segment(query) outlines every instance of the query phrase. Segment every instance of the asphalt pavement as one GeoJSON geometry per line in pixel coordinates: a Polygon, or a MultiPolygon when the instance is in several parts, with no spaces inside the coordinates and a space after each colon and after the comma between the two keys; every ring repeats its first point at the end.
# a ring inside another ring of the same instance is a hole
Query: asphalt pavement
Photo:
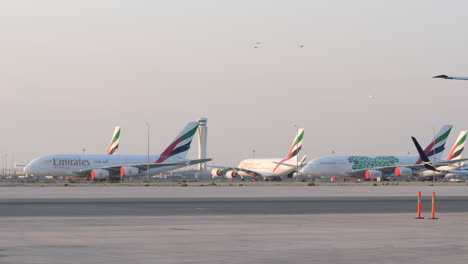
{"type": "MultiPolygon", "coordinates": [[[[38,217],[101,216],[161,216],[194,215],[200,216],[207,215],[247,215],[262,214],[266,215],[285,214],[321,214],[392,213],[407,213],[416,212],[416,205],[417,201],[415,197],[291,197],[265,197],[263,198],[104,198],[94,199],[80,198],[34,199],[30,198],[20,199],[0,199],[0,217],[38,217]]],[[[459,213],[468,212],[468,197],[462,196],[437,197],[437,212],[444,213],[459,213]]],[[[430,197],[423,197],[423,211],[429,212],[431,207],[430,197]]]]}

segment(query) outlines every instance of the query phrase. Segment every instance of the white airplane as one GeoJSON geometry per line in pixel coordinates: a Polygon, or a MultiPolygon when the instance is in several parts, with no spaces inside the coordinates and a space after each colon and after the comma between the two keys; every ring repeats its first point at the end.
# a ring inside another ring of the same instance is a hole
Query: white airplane
{"type": "Polygon", "coordinates": [[[304,135],[304,128],[297,129],[298,130],[291,147],[286,157],[282,159],[278,158],[268,159],[250,159],[242,160],[238,166],[239,167],[227,167],[213,166],[211,174],[214,179],[224,176],[230,180],[239,176],[242,178],[249,176],[265,180],[269,178],[280,178],[284,176],[292,177],[305,160],[305,156],[300,162],[293,157],[296,157],[301,149],[304,135]]]}
{"type": "MultiPolygon", "coordinates": [[[[417,156],[328,156],[315,159],[308,162],[302,169],[301,173],[311,176],[319,176],[338,177],[342,178],[351,177],[370,179],[374,179],[378,177],[405,176],[410,176],[420,171],[425,169],[421,159],[417,156]]],[[[440,161],[440,157],[445,149],[445,144],[453,126],[450,125],[444,125],[424,151],[432,158],[436,161],[440,161]]],[[[441,161],[436,164],[443,165],[453,163],[457,161],[441,161]]]]}
{"type": "Polygon", "coordinates": [[[149,164],[147,155],[88,155],[62,154],[38,157],[32,161],[24,168],[24,172],[28,175],[41,176],[60,176],[83,177],[90,177],[94,180],[104,180],[110,178],[137,176],[154,175],[162,172],[208,161],[212,159],[204,159],[192,160],[186,159],[193,137],[197,130],[199,122],[189,122],[182,131],[160,155],[155,155],[149,156],[149,164]]]}
{"type": "Polygon", "coordinates": [[[468,77],[459,77],[451,76],[443,75],[440,75],[432,77],[435,78],[448,79],[461,80],[468,80],[468,77]]]}
{"type": "Polygon", "coordinates": [[[117,150],[119,146],[120,138],[120,133],[121,129],[120,126],[116,126],[114,130],[114,132],[111,139],[110,144],[108,148],[107,153],[109,155],[115,155],[117,150]]]}
{"type": "MultiPolygon", "coordinates": [[[[446,159],[448,161],[456,161],[461,159],[465,144],[468,131],[461,131],[450,152],[446,159]]],[[[421,177],[433,177],[435,173],[435,177],[445,177],[449,178],[455,175],[439,172],[441,173],[436,173],[434,171],[430,170],[424,170],[426,171],[419,172],[417,175],[421,177]]],[[[446,165],[437,167],[438,170],[449,170],[462,169],[463,164],[462,162],[459,162],[448,165],[446,165]]]]}

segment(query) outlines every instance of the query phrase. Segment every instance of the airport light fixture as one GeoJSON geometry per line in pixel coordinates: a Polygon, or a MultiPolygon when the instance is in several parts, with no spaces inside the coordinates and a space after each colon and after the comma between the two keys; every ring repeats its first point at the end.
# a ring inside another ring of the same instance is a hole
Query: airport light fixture
{"type": "MultiPolygon", "coordinates": [[[[299,152],[297,152],[296,157],[296,179],[297,181],[297,176],[299,173],[299,163],[298,159],[299,155],[299,152]]],[[[295,124],[294,126],[296,129],[296,135],[298,135],[299,131],[299,127],[295,124]]]]}
{"type": "Polygon", "coordinates": [[[254,148],[252,151],[252,168],[250,169],[254,169],[255,155],[256,150],[254,148]]]}
{"type": "Polygon", "coordinates": [[[147,169],[146,173],[147,181],[149,181],[149,163],[150,147],[150,123],[148,122],[146,122],[147,128],[147,169]]]}

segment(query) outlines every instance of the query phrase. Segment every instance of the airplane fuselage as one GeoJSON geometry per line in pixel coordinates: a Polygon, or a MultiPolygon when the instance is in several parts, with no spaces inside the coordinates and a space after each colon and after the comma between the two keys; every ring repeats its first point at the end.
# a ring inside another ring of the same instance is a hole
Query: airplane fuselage
{"type": "MultiPolygon", "coordinates": [[[[40,176],[83,176],[75,173],[76,171],[113,166],[122,166],[134,164],[146,164],[148,161],[148,157],[145,155],[85,155],[63,154],[56,155],[44,156],[35,159],[28,164],[24,169],[24,172],[29,175],[40,176]]],[[[149,169],[148,174],[153,175],[169,170],[176,169],[185,165],[176,165],[175,166],[171,166],[149,169]]],[[[159,155],[151,155],[149,158],[149,162],[153,162],[159,158],[159,155]]],[[[139,174],[142,175],[147,175],[146,169],[139,174]]],[[[171,162],[169,159],[167,162],[171,162]]]]}
{"type": "Polygon", "coordinates": [[[302,170],[304,174],[312,176],[327,176],[348,177],[350,172],[357,170],[370,169],[378,167],[393,166],[415,164],[420,158],[416,156],[326,156],[328,157],[323,157],[312,160],[307,163],[302,170]]]}
{"type": "MultiPolygon", "coordinates": [[[[254,171],[262,175],[267,177],[276,176],[278,177],[285,176],[291,173],[296,170],[297,162],[295,158],[282,162],[285,164],[278,164],[283,159],[248,159],[241,161],[238,167],[244,169],[254,171]]],[[[250,174],[240,171],[238,172],[242,176],[247,176],[250,174]]]]}

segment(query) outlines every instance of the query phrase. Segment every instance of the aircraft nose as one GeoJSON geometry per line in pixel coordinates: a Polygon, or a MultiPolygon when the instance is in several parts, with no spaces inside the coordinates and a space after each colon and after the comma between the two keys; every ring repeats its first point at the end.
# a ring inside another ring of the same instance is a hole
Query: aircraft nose
{"type": "Polygon", "coordinates": [[[303,173],[306,173],[311,174],[316,172],[317,170],[318,169],[316,164],[314,163],[316,162],[311,162],[313,163],[308,163],[303,169],[303,173]]]}
{"type": "Polygon", "coordinates": [[[34,168],[35,170],[35,166],[31,164],[27,164],[23,169],[23,172],[26,174],[33,174],[35,173],[34,168]]]}

